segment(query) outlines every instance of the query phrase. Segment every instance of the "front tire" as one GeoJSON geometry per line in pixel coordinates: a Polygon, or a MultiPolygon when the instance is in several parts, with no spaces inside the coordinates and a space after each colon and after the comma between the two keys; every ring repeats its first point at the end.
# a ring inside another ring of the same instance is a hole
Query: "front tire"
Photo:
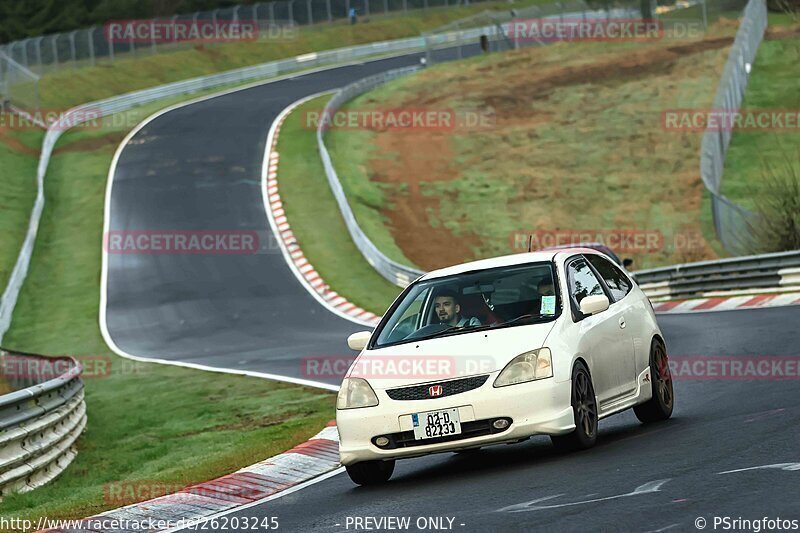
{"type": "Polygon", "coordinates": [[[554,446],[561,451],[574,451],[587,449],[595,445],[597,437],[598,419],[598,412],[596,399],[590,375],[584,364],[578,362],[573,369],[571,401],[574,415],[575,429],[572,433],[561,436],[551,436],[551,440],[554,446]]]}
{"type": "Polygon", "coordinates": [[[649,364],[651,377],[652,397],[649,401],[634,407],[634,412],[637,418],[643,423],[651,423],[665,420],[670,418],[674,407],[674,396],[672,378],[665,346],[659,340],[653,340],[651,347],[650,360],[649,364]]]}
{"type": "Polygon", "coordinates": [[[346,466],[346,471],[353,482],[359,485],[376,485],[386,483],[390,478],[393,473],[395,465],[395,460],[386,461],[376,460],[374,461],[366,461],[346,466]]]}

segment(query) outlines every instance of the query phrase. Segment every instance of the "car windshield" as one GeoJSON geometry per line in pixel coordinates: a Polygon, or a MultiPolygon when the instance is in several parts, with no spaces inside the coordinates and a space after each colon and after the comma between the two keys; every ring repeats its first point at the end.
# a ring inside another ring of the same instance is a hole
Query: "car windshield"
{"type": "Polygon", "coordinates": [[[554,272],[552,263],[543,262],[475,271],[452,276],[420,281],[408,288],[383,319],[371,347],[376,348],[407,342],[486,329],[523,325],[555,319],[559,312],[559,301],[557,297],[554,272]]]}

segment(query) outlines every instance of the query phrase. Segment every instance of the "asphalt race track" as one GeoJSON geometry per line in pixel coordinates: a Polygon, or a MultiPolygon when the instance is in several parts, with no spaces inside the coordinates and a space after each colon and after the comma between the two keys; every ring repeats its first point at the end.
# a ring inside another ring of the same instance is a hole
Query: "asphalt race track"
{"type": "MultiPolygon", "coordinates": [[[[410,517],[410,530],[417,530],[420,517],[444,520],[440,528],[468,531],[598,531],[696,531],[695,519],[702,516],[713,531],[713,516],[754,519],[800,516],[800,388],[797,380],[677,380],[675,417],[666,423],[644,428],[630,412],[601,421],[598,447],[579,454],[557,455],[545,437],[466,455],[445,454],[398,462],[392,482],[381,488],[358,488],[341,474],[290,494],[226,516],[276,516],[283,531],[397,530],[397,524],[354,522],[364,518],[410,517]],[[769,465],[782,465],[728,473],[723,472],[769,465]]],[[[247,369],[305,378],[299,360],[310,355],[350,355],[343,338],[362,327],[325,311],[300,285],[270,240],[260,187],[261,168],[267,132],[276,115],[295,100],[384,70],[417,63],[418,54],[312,73],[215,98],[166,113],[143,128],[122,151],[113,182],[109,221],[111,231],[230,230],[256,231],[265,238],[265,249],[254,255],[109,254],[107,327],[115,343],[127,353],[227,368],[247,369]]],[[[800,349],[795,340],[800,307],[659,316],[671,356],[797,357],[800,349]]]]}
{"type": "Polygon", "coordinates": [[[261,192],[262,162],[270,124],[285,107],[305,96],[339,87],[376,73],[419,63],[421,53],[326,70],[237,92],[173,110],[151,121],[131,139],[119,157],[111,191],[109,228],[110,232],[235,231],[257,231],[262,250],[256,254],[108,254],[106,326],[117,347],[132,355],[183,361],[217,367],[259,371],[338,384],[341,379],[306,376],[299,362],[306,356],[353,356],[346,345],[346,335],[366,328],[326,311],[297,281],[278,249],[268,225],[261,192]]]}
{"type": "MultiPolygon", "coordinates": [[[[456,531],[696,531],[695,520],[702,516],[713,531],[713,516],[759,520],[764,517],[800,519],[800,385],[795,381],[682,380],[675,383],[676,405],[672,420],[658,425],[643,427],[630,411],[601,421],[597,447],[579,454],[563,455],[556,453],[545,436],[518,444],[489,447],[473,455],[443,454],[398,462],[393,479],[383,487],[356,487],[344,473],[296,492],[226,516],[231,517],[276,517],[283,531],[355,531],[358,518],[410,517],[412,531],[417,531],[417,519],[437,518],[456,531]],[[727,473],[722,472],[778,464],[782,466],[727,473]]],[[[800,323],[800,307],[780,308],[659,317],[672,356],[698,357],[712,355],[797,357],[800,353],[793,325],[800,323]]],[[[386,524],[368,523],[377,530],[387,530],[386,524]]]]}

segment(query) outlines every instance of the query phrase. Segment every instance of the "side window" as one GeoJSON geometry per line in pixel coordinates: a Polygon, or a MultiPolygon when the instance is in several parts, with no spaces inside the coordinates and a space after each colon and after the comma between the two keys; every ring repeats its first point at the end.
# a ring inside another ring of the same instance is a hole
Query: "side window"
{"type": "Polygon", "coordinates": [[[604,292],[599,281],[589,266],[584,259],[579,259],[569,264],[568,271],[568,281],[571,298],[578,306],[584,297],[594,295],[604,295],[604,292]]]}
{"type": "Polygon", "coordinates": [[[628,279],[621,271],[608,261],[600,256],[587,254],[588,260],[591,264],[599,273],[604,280],[614,300],[619,301],[629,293],[632,288],[632,284],[628,279]]]}

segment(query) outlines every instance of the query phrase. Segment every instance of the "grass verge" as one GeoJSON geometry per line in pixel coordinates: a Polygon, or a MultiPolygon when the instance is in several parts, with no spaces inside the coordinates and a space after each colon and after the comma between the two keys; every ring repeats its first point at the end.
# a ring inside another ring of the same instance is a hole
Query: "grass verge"
{"type": "Polygon", "coordinates": [[[127,112],[125,120],[96,129],[78,129],[65,133],[55,149],[45,184],[46,204],[30,269],[5,342],[10,349],[52,354],[66,354],[105,361],[112,372],[85,378],[89,424],[78,443],[79,454],[72,465],[54,482],[31,493],[12,495],[0,503],[2,515],[22,517],[79,518],[130,502],[108,501],[106,488],[110,483],[131,482],[146,488],[155,482],[181,486],[214,478],[285,450],[315,434],[333,415],[335,397],[328,392],[268,381],[151,364],[134,364],[113,355],[101,337],[98,325],[99,291],[104,200],[108,169],[115,150],[131,125],[171,102],[164,101],[127,112]]]}
{"type": "Polygon", "coordinates": [[[316,132],[306,126],[303,119],[308,113],[321,112],[330,95],[314,99],[297,108],[288,116],[280,130],[277,149],[280,155],[279,172],[279,189],[285,212],[295,236],[305,255],[326,282],[338,292],[344,295],[353,303],[380,316],[401,290],[387,281],[365,260],[351,239],[329,186],[317,151],[316,132]]]}
{"type": "Polygon", "coordinates": [[[36,193],[36,170],[39,150],[44,132],[34,129],[0,128],[0,192],[0,232],[4,236],[0,241],[0,294],[7,285],[9,277],[18,256],[27,231],[30,216],[36,193]]]}
{"type": "Polygon", "coordinates": [[[715,257],[713,234],[702,221],[703,189],[698,173],[699,133],[665,131],[660,120],[664,109],[709,107],[738,23],[721,20],[704,39],[639,43],[563,43],[438,65],[423,72],[389,83],[349,103],[345,111],[418,109],[455,111],[456,123],[451,130],[382,128],[335,130],[328,135],[340,176],[359,185],[350,201],[362,204],[388,223],[374,232],[377,224],[363,226],[375,242],[385,242],[387,232],[410,261],[426,269],[518,251],[512,236],[537,231],[552,238],[578,233],[601,237],[618,233],[659,234],[664,238],[658,249],[632,247],[619,251],[634,258],[637,269],[715,257]],[[487,117],[485,126],[469,126],[467,118],[487,117]]]}
{"type": "MultiPolygon", "coordinates": [[[[762,130],[746,131],[738,130],[733,133],[725,163],[722,184],[722,193],[733,201],[749,209],[754,209],[764,180],[766,165],[770,162],[779,168],[786,158],[797,159],[797,148],[800,144],[800,131],[774,131],[762,130]]],[[[767,38],[759,48],[742,106],[743,110],[782,110],[796,113],[800,106],[800,92],[797,87],[800,74],[800,37],[795,37],[767,38]]]]}

